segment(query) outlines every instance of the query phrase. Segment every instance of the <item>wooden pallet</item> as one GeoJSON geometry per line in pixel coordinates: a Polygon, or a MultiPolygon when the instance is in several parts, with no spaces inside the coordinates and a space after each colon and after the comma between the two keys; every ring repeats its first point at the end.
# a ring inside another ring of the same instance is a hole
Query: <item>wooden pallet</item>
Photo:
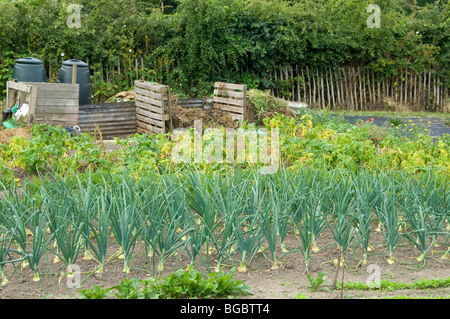
{"type": "Polygon", "coordinates": [[[168,130],[173,132],[172,112],[169,86],[157,84],[157,83],[142,81],[135,81],[135,93],[136,115],[136,125],[138,133],[148,134],[149,133],[165,134],[168,130]],[[168,122],[168,127],[167,129],[166,122],[168,122]]]}
{"type": "Polygon", "coordinates": [[[213,107],[229,112],[232,119],[238,121],[243,121],[247,120],[246,107],[247,89],[247,85],[231,84],[232,83],[215,82],[214,88],[213,107]]]}

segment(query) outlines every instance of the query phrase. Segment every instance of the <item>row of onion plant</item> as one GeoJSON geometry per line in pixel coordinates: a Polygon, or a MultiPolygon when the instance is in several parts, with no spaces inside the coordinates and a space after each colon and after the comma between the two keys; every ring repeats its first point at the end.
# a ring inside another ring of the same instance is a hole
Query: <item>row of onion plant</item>
{"type": "Polygon", "coordinates": [[[71,267],[80,259],[95,259],[98,264],[95,271],[100,273],[111,260],[123,260],[123,269],[126,274],[131,272],[137,244],[144,247],[146,257],[153,270],[163,271],[171,258],[177,256],[177,262],[184,252],[192,265],[205,267],[208,271],[218,271],[226,265],[235,266],[244,273],[259,256],[270,263],[275,270],[287,254],[300,253],[307,271],[312,256],[332,244],[336,247],[341,263],[349,249],[355,255],[356,249],[361,248],[364,256],[358,264],[365,264],[371,252],[371,237],[376,230],[382,232],[389,264],[395,262],[395,251],[405,240],[418,249],[418,261],[423,261],[431,249],[437,245],[443,245],[444,258],[448,258],[449,222],[450,216],[449,183],[430,171],[416,178],[397,173],[396,177],[388,174],[350,173],[341,170],[325,171],[302,170],[298,171],[282,170],[274,175],[261,175],[256,171],[236,169],[232,172],[201,173],[193,168],[182,172],[153,172],[138,181],[125,172],[121,175],[90,175],[86,178],[60,178],[56,176],[20,188],[13,185],[4,188],[0,204],[0,272],[3,284],[7,283],[6,265],[11,264],[14,270],[29,266],[35,274],[34,279],[39,282],[44,255],[53,254],[55,263],[62,262],[72,272],[71,267]],[[330,242],[319,245],[318,241],[325,230],[331,234],[330,242]],[[113,241],[120,250],[110,253],[113,241]],[[289,237],[297,239],[288,242],[289,237]]]}

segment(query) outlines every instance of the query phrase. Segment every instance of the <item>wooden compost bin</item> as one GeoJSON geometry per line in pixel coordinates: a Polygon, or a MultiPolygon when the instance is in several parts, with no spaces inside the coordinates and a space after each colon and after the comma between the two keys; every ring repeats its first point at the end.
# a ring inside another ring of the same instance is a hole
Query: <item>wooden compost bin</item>
{"type": "Polygon", "coordinates": [[[25,103],[29,104],[29,113],[26,122],[30,124],[39,124],[44,123],[52,125],[71,126],[77,125],[78,121],[78,113],[79,105],[78,101],[79,91],[79,84],[62,84],[52,83],[30,82],[21,82],[7,81],[7,109],[17,104],[20,106],[25,103]]]}

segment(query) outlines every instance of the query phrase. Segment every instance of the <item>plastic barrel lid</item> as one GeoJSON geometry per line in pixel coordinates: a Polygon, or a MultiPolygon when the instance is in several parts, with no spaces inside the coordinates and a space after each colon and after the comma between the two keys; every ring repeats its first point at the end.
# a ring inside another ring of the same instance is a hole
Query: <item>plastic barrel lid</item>
{"type": "Polygon", "coordinates": [[[75,59],[71,59],[63,62],[62,65],[66,66],[70,66],[77,65],[77,67],[86,67],[90,66],[86,63],[80,60],[75,59]]]}
{"type": "Polygon", "coordinates": [[[16,63],[25,64],[42,64],[44,63],[40,60],[36,58],[29,57],[25,57],[16,60],[16,63]]]}

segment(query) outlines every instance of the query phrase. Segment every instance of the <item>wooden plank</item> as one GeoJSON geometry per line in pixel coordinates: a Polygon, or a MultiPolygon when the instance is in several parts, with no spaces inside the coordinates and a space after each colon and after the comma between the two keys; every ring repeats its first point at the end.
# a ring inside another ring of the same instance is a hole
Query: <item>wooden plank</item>
{"type": "Polygon", "coordinates": [[[38,120],[46,120],[50,121],[57,120],[71,120],[78,121],[78,114],[66,114],[48,113],[44,114],[46,115],[41,114],[37,114],[35,118],[38,120]]]}
{"type": "Polygon", "coordinates": [[[157,114],[143,109],[137,108],[136,109],[136,116],[139,115],[151,118],[155,120],[163,121],[168,117],[164,114],[157,114]]]}
{"type": "Polygon", "coordinates": [[[239,99],[243,99],[244,97],[244,91],[238,92],[230,90],[227,90],[219,92],[219,90],[217,89],[214,90],[214,95],[216,96],[231,97],[239,99]]]}
{"type": "Polygon", "coordinates": [[[135,88],[135,91],[136,95],[141,95],[152,98],[156,99],[161,100],[163,99],[163,95],[162,93],[158,93],[144,89],[139,88],[135,88]]]}
{"type": "Polygon", "coordinates": [[[30,124],[34,123],[34,120],[36,112],[36,106],[38,93],[38,89],[36,86],[32,86],[31,89],[30,95],[29,112],[27,122],[30,124]]]}
{"type": "Polygon", "coordinates": [[[165,129],[155,127],[141,122],[137,122],[138,129],[137,127],[138,132],[142,132],[146,134],[149,132],[151,132],[159,134],[165,134],[165,129]]]}
{"type": "Polygon", "coordinates": [[[241,90],[241,91],[245,90],[245,85],[235,84],[230,83],[216,82],[214,85],[215,88],[220,89],[218,90],[222,92],[225,90],[241,90]]]}
{"type": "Polygon", "coordinates": [[[243,107],[245,104],[245,100],[238,100],[231,98],[227,98],[216,96],[215,97],[214,95],[213,100],[214,103],[225,104],[233,105],[243,107]]]}
{"type": "Polygon", "coordinates": [[[75,107],[78,109],[79,104],[78,102],[78,98],[76,99],[65,99],[61,98],[51,99],[43,99],[37,98],[37,107],[39,108],[49,106],[73,107],[75,107]]]}
{"type": "Polygon", "coordinates": [[[73,107],[57,106],[51,105],[53,106],[47,106],[43,107],[41,106],[37,108],[36,109],[35,114],[52,114],[56,113],[61,114],[78,114],[78,107],[73,107]]]}
{"type": "Polygon", "coordinates": [[[244,109],[243,118],[242,120],[245,121],[248,119],[247,102],[248,104],[247,99],[247,85],[245,85],[244,90],[244,100],[245,102],[243,108],[244,109]]]}
{"type": "Polygon", "coordinates": [[[68,126],[72,127],[76,125],[78,125],[78,121],[74,120],[66,119],[55,119],[49,120],[47,119],[35,118],[35,123],[38,124],[43,124],[43,123],[55,126],[59,125],[64,126],[68,126]]]}
{"type": "Polygon", "coordinates": [[[222,110],[231,112],[235,113],[244,114],[245,110],[244,107],[236,107],[224,104],[216,103],[214,103],[214,107],[216,107],[222,110]]]}
{"type": "Polygon", "coordinates": [[[164,121],[160,121],[154,120],[148,117],[137,114],[136,117],[137,121],[142,122],[149,124],[151,124],[155,126],[163,128],[165,127],[165,123],[164,121]]]}
{"type": "Polygon", "coordinates": [[[158,100],[147,97],[138,94],[136,95],[135,96],[135,100],[138,101],[147,103],[151,105],[162,107],[164,107],[166,103],[164,101],[160,100],[158,100]]]}
{"type": "Polygon", "coordinates": [[[77,99],[79,98],[79,94],[78,90],[74,90],[72,91],[38,91],[38,95],[39,99],[53,99],[58,98],[71,99],[77,99]]]}
{"type": "Polygon", "coordinates": [[[27,84],[23,82],[19,82],[9,81],[7,83],[7,88],[8,88],[19,91],[29,93],[31,93],[31,87],[32,85],[27,84]]]}
{"type": "Polygon", "coordinates": [[[159,114],[163,114],[164,112],[163,108],[161,108],[144,103],[137,101],[136,102],[136,107],[141,108],[145,110],[151,111],[159,114]]]}
{"type": "Polygon", "coordinates": [[[143,81],[138,80],[134,82],[136,87],[160,93],[168,93],[169,89],[168,90],[168,86],[161,85],[156,83],[143,81]]]}
{"type": "Polygon", "coordinates": [[[7,88],[7,100],[6,109],[8,109],[14,106],[15,96],[16,91],[10,88],[7,88]]]}
{"type": "Polygon", "coordinates": [[[65,91],[70,92],[79,91],[79,84],[58,83],[45,83],[37,82],[39,83],[31,82],[22,82],[29,85],[37,86],[39,91],[42,92],[46,92],[65,91]]]}

